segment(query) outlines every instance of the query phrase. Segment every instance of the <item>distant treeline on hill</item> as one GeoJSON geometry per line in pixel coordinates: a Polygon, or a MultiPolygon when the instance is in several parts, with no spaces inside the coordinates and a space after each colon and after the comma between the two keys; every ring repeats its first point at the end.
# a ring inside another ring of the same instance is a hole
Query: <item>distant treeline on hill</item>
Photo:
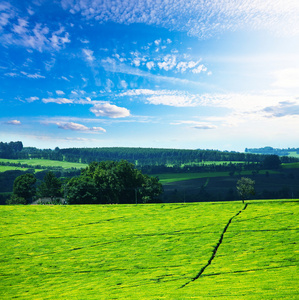
{"type": "MultiPolygon", "coordinates": [[[[126,160],[134,164],[138,167],[146,166],[179,165],[199,163],[210,161],[231,161],[235,162],[262,163],[265,157],[262,155],[250,153],[247,148],[247,153],[233,152],[213,150],[197,150],[175,149],[145,148],[108,147],[98,148],[71,148],[59,149],[57,146],[54,150],[48,149],[38,149],[34,147],[23,147],[22,142],[14,142],[6,143],[0,142],[0,158],[25,159],[34,158],[73,162],[84,163],[88,164],[94,161],[115,161],[126,160]]],[[[281,163],[295,162],[299,161],[299,159],[291,157],[280,157],[281,163]]]]}
{"type": "Polygon", "coordinates": [[[264,147],[262,148],[247,148],[245,149],[245,153],[259,154],[270,155],[287,156],[291,154],[291,153],[295,153],[299,155],[299,148],[290,148],[284,149],[269,147],[264,147]]]}

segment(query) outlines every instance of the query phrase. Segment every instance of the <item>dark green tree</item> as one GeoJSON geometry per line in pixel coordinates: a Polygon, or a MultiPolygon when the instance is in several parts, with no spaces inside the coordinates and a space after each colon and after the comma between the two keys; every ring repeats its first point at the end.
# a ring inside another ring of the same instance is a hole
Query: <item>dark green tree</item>
{"type": "Polygon", "coordinates": [[[281,163],[281,161],[278,155],[266,155],[264,159],[262,164],[265,169],[278,169],[280,167],[281,163]]]}
{"type": "Polygon", "coordinates": [[[140,189],[141,199],[143,203],[152,202],[156,202],[156,201],[162,193],[163,191],[162,185],[159,181],[158,177],[152,177],[145,175],[144,174],[143,180],[144,178],[144,183],[142,184],[142,188],[140,189]]]}
{"type": "Polygon", "coordinates": [[[55,197],[59,197],[62,196],[62,190],[61,192],[62,183],[55,175],[53,172],[49,171],[50,172],[47,172],[42,183],[41,183],[37,189],[38,196],[41,197],[49,197],[53,200],[55,197]]]}
{"type": "Polygon", "coordinates": [[[66,200],[68,204],[99,204],[101,200],[99,191],[97,188],[93,179],[87,176],[81,176],[79,177],[75,177],[73,178],[67,183],[66,188],[66,200]]]}
{"type": "Polygon", "coordinates": [[[243,177],[237,181],[237,187],[236,185],[239,194],[241,197],[243,203],[250,195],[254,195],[255,194],[255,190],[254,187],[255,181],[251,180],[252,179],[245,177],[243,177]]]}
{"type": "Polygon", "coordinates": [[[14,182],[13,187],[13,193],[11,198],[8,202],[10,203],[8,204],[28,204],[32,199],[36,192],[36,186],[35,188],[36,179],[34,175],[32,174],[25,174],[17,177],[14,182]]]}
{"type": "Polygon", "coordinates": [[[124,160],[119,162],[113,161],[92,162],[87,168],[83,170],[81,176],[75,179],[72,179],[67,185],[67,200],[69,204],[96,203],[124,203],[147,202],[156,199],[162,192],[162,185],[159,183],[157,178],[153,178],[143,174],[141,171],[136,169],[134,165],[124,160]]]}

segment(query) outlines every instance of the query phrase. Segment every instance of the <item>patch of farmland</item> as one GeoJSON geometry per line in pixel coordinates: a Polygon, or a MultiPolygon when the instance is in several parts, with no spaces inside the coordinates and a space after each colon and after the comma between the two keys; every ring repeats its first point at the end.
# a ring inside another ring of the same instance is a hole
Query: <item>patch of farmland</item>
{"type": "Polygon", "coordinates": [[[27,168],[12,166],[4,166],[0,165],[0,173],[3,172],[14,170],[26,171],[29,169],[27,168]]]}
{"type": "Polygon", "coordinates": [[[298,289],[298,279],[296,270],[298,263],[297,251],[298,231],[298,202],[271,201],[267,202],[251,201],[245,208],[241,202],[180,204],[51,206],[1,206],[0,223],[0,245],[1,249],[0,266],[0,299],[9,299],[177,299],[206,298],[213,297],[243,299],[250,299],[258,296],[259,299],[295,299],[298,289]]]}
{"type": "Polygon", "coordinates": [[[87,164],[76,163],[61,161],[50,160],[42,159],[0,159],[0,162],[6,162],[15,163],[26,164],[31,166],[34,167],[40,165],[38,166],[51,167],[60,167],[68,169],[69,168],[75,168],[79,169],[87,167],[87,164]]]}

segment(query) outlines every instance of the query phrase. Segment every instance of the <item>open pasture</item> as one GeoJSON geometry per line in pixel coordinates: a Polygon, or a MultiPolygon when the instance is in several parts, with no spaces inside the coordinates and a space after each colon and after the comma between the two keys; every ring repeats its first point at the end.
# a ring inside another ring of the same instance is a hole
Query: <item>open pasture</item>
{"type": "Polygon", "coordinates": [[[0,268],[0,299],[199,299],[209,299],[213,297],[225,299],[296,299],[298,295],[298,227],[299,201],[250,201],[246,207],[240,202],[130,205],[35,206],[1,206],[0,223],[0,245],[1,249],[0,268]]]}
{"type": "MultiPolygon", "coordinates": [[[[229,172],[206,172],[194,173],[188,172],[190,173],[170,173],[156,174],[151,176],[157,176],[162,184],[166,184],[181,181],[206,178],[225,177],[230,177],[229,172]]],[[[267,172],[270,174],[277,174],[278,172],[279,171],[269,170],[270,171],[264,170],[262,170],[258,173],[263,175],[267,172]]],[[[252,175],[252,171],[241,171],[239,176],[247,176],[252,175]]]]}
{"type": "Polygon", "coordinates": [[[61,167],[66,169],[71,168],[75,168],[79,169],[87,167],[87,164],[75,163],[63,161],[59,161],[43,159],[2,159],[1,157],[0,162],[5,162],[25,164],[32,166],[34,168],[35,166],[54,167],[61,167]]]}

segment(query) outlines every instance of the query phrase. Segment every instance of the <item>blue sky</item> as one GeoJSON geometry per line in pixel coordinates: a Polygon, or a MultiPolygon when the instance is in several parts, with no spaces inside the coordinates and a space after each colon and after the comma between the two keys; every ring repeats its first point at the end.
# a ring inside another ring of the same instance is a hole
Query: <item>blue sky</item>
{"type": "Polygon", "coordinates": [[[34,146],[39,148],[72,147],[153,147],[195,149],[211,149],[243,151],[247,147],[299,147],[298,129],[299,125],[299,2],[295,0],[150,0],[30,0],[0,1],[0,140],[5,142],[21,140],[25,146],[34,146]]]}

